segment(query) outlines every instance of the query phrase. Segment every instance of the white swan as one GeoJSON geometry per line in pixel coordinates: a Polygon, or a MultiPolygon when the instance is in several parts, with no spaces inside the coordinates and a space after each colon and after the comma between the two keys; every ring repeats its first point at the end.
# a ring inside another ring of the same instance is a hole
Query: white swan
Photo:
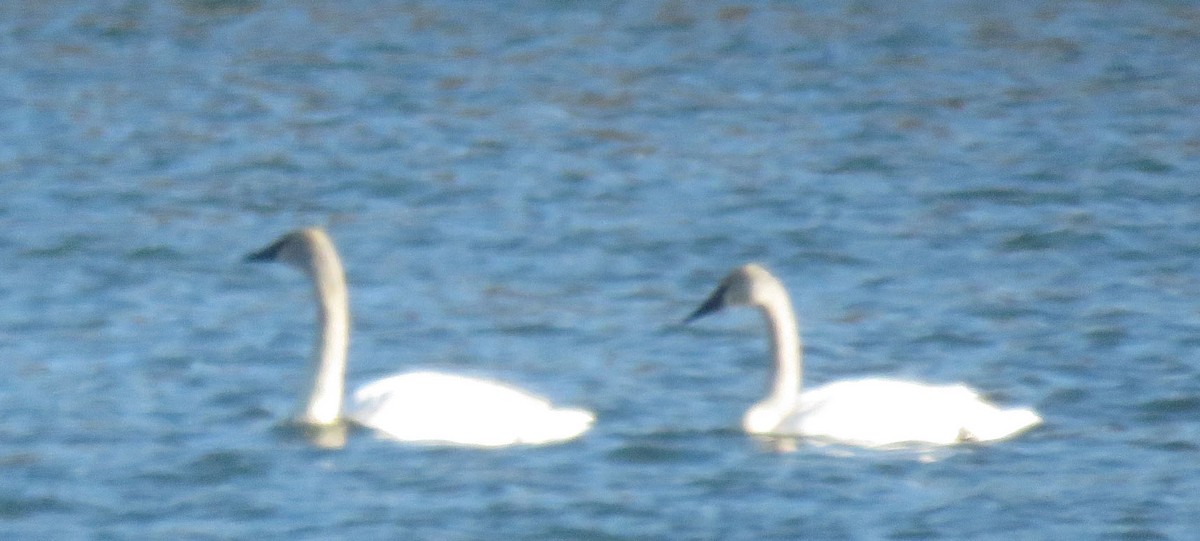
{"type": "Polygon", "coordinates": [[[743,429],[752,435],[803,436],[868,447],[882,447],[906,444],[949,445],[971,441],[994,441],[1014,435],[1041,422],[1037,413],[1028,408],[1002,409],[986,402],[976,392],[962,384],[937,385],[880,378],[868,378],[836,382],[801,392],[802,347],[795,316],[788,294],[782,283],[760,265],[748,264],[732,271],[705,302],[685,319],[685,324],[727,306],[750,305],[760,308],[769,326],[774,372],[768,396],[750,408],[743,416],[743,429]]]}
{"type": "Polygon", "coordinates": [[[373,429],[390,438],[402,441],[485,447],[546,444],[570,440],[587,431],[595,419],[591,412],[579,409],[555,408],[545,399],[502,383],[453,375],[422,371],[391,376],[367,384],[355,391],[343,417],[343,400],[350,325],[347,290],[343,268],[333,243],[322,229],[308,228],[291,232],[261,250],[246,256],[246,261],[281,261],[301,269],[312,279],[319,304],[319,329],[311,390],[294,420],[302,426],[320,428],[340,425],[346,419],[373,429]]]}

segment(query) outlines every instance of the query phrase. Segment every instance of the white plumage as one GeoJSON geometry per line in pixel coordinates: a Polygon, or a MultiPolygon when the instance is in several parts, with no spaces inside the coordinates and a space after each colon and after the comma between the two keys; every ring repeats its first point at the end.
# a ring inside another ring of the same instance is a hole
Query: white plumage
{"type": "Polygon", "coordinates": [[[291,232],[269,246],[247,257],[251,261],[283,261],[302,270],[312,278],[319,307],[320,330],[315,355],[311,388],[295,420],[300,425],[319,427],[337,425],[348,419],[394,440],[481,447],[548,444],[570,440],[587,431],[595,420],[592,413],[583,409],[556,408],[546,399],[503,383],[462,376],[423,371],[391,376],[368,383],[355,391],[343,414],[343,396],[349,338],[349,310],[344,271],[334,245],[325,232],[315,227],[291,232]]]}
{"type": "Polygon", "coordinates": [[[735,270],[725,278],[717,289],[686,321],[692,320],[727,306],[738,305],[756,306],[761,310],[769,327],[774,364],[772,384],[767,397],[750,408],[743,417],[743,428],[750,434],[797,436],[870,447],[882,447],[907,444],[951,445],[964,442],[999,440],[1016,434],[1042,422],[1036,412],[1027,408],[1003,409],[986,402],[977,392],[962,384],[939,385],[874,377],[834,382],[801,392],[802,346],[791,302],[783,285],[763,267],[751,263],[735,270]]]}
{"type": "Polygon", "coordinates": [[[571,439],[586,430],[595,418],[591,413],[582,409],[556,408],[547,400],[501,383],[456,375],[431,372],[416,372],[392,376],[369,383],[355,390],[347,416],[355,421],[400,441],[428,441],[492,447],[519,444],[538,445],[571,439]]]}
{"type": "Polygon", "coordinates": [[[972,441],[992,441],[1004,438],[1040,422],[1038,415],[1027,408],[1001,409],[984,401],[977,392],[962,384],[938,385],[880,378],[865,378],[834,382],[804,391],[800,395],[799,404],[771,432],[803,435],[814,438],[871,447],[878,447],[909,443],[948,445],[972,441]]]}

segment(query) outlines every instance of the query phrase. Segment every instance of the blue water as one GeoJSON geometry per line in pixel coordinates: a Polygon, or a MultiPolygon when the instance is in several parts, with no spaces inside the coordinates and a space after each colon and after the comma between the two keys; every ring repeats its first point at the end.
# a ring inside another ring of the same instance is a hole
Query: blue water
{"type": "Polygon", "coordinates": [[[1200,8],[1190,2],[491,2],[321,3],[183,0],[175,2],[62,2],[0,4],[0,538],[12,539],[1189,539],[1200,522],[1200,52],[1200,8]],[[583,439],[557,447],[484,451],[398,445],[358,431],[341,450],[321,449],[279,428],[301,387],[312,341],[313,312],[307,283],[291,269],[245,265],[239,258],[290,229],[311,223],[326,226],[342,250],[353,292],[352,383],[417,366],[500,378],[598,413],[598,424],[583,439]],[[731,267],[753,259],[770,266],[791,289],[808,345],[806,378],[813,383],[870,374],[968,383],[1001,404],[1032,405],[1045,416],[1045,425],[1010,442],[929,452],[875,452],[808,445],[783,453],[739,433],[740,413],[762,394],[767,365],[762,326],[752,310],[676,325],[731,267]]]}

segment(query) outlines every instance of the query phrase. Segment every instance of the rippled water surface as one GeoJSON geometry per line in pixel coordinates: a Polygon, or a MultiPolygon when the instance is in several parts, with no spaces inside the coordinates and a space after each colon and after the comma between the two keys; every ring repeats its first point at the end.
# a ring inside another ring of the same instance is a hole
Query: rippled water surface
{"type": "Polygon", "coordinates": [[[0,496],[0,537],[8,539],[1188,539],[1200,518],[1200,108],[1200,8],[1189,2],[347,2],[327,3],[181,0],[174,2],[49,2],[0,5],[0,496]],[[581,440],[554,447],[486,451],[400,445],[356,431],[342,450],[321,449],[279,427],[302,385],[313,334],[313,307],[305,278],[290,269],[246,265],[239,258],[291,228],[323,224],[339,243],[352,287],[351,383],[416,366],[500,378],[598,413],[598,425],[581,440]],[[929,452],[879,452],[803,444],[786,453],[741,434],[740,413],[761,394],[767,365],[762,326],[753,311],[734,312],[684,328],[677,324],[731,267],[751,259],[765,263],[790,287],[806,336],[809,383],[873,374],[971,384],[999,403],[1036,406],[1046,424],[1012,441],[929,452]]]}

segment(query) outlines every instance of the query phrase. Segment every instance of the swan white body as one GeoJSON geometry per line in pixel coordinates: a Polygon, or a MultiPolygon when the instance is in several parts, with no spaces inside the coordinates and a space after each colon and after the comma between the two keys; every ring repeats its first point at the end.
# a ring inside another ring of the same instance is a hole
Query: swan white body
{"type": "Polygon", "coordinates": [[[396,375],[371,382],[356,390],[343,416],[344,382],[349,341],[349,310],[344,271],[332,241],[321,229],[308,228],[291,232],[264,249],[247,257],[251,261],[282,261],[303,270],[313,281],[319,308],[320,332],[318,336],[310,391],[295,419],[298,424],[318,427],[336,425],[346,420],[374,429],[384,436],[401,441],[484,447],[548,444],[570,440],[586,432],[594,421],[593,413],[585,410],[555,407],[545,399],[500,382],[432,372],[418,372],[396,375]]]}
{"type": "Polygon", "coordinates": [[[380,379],[360,387],[353,395],[348,416],[360,425],[369,426],[394,439],[405,441],[449,442],[477,446],[495,447],[516,444],[536,445],[568,440],[579,435],[590,426],[594,418],[591,412],[578,409],[556,408],[545,399],[499,383],[455,375],[432,372],[414,372],[380,379]]]}
{"type": "Polygon", "coordinates": [[[943,445],[1004,439],[1040,423],[1041,419],[1033,410],[1025,408],[1003,409],[986,402],[978,393],[962,384],[938,385],[882,378],[867,378],[835,382],[801,392],[802,346],[791,302],[784,286],[762,266],[750,264],[734,270],[717,289],[686,321],[692,320],[730,305],[750,305],[760,308],[769,326],[774,366],[771,389],[767,397],[750,408],[743,418],[743,429],[750,434],[806,437],[868,447],[883,447],[907,444],[943,445]]]}

